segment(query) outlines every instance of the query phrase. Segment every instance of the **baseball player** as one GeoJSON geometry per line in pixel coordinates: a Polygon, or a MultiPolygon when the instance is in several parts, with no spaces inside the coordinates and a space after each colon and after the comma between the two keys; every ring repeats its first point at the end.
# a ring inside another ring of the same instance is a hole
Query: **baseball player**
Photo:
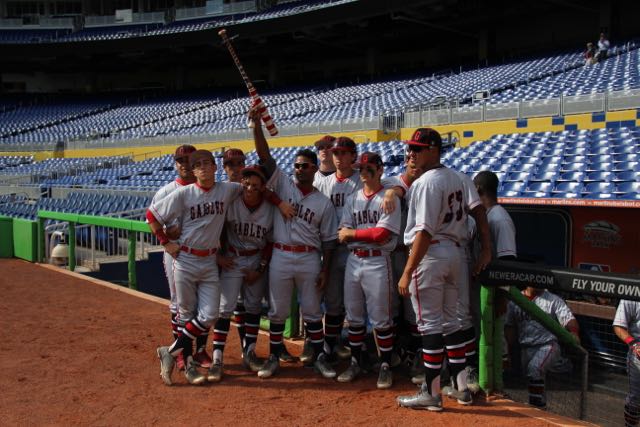
{"type": "Polygon", "coordinates": [[[629,390],[625,400],[624,412],[625,424],[626,427],[633,427],[638,426],[640,418],[640,341],[635,337],[640,337],[640,302],[625,300],[621,300],[617,308],[613,324],[613,330],[620,340],[629,346],[627,357],[627,367],[629,378],[629,390]]]}
{"type": "Polygon", "coordinates": [[[351,349],[351,364],[338,378],[338,382],[351,382],[361,373],[360,365],[361,347],[365,339],[367,315],[374,329],[376,343],[380,353],[381,363],[377,384],[377,389],[386,389],[392,386],[393,379],[390,366],[394,340],[393,304],[397,297],[395,293],[390,254],[396,245],[401,223],[401,215],[399,201],[395,198],[396,206],[389,215],[383,210],[384,190],[381,180],[383,172],[383,161],[377,153],[366,152],[361,155],[357,165],[363,188],[347,197],[342,214],[338,238],[341,243],[346,243],[349,251],[346,265],[344,281],[344,298],[349,330],[349,345],[351,349]]]}
{"type": "MultiPolygon", "coordinates": [[[[195,182],[195,178],[189,164],[189,155],[197,149],[190,145],[182,145],[177,148],[174,155],[175,166],[178,176],[175,180],[159,189],[154,196],[152,200],[152,204],[162,199],[177,189],[181,187],[195,182]]],[[[173,258],[167,252],[163,252],[163,264],[170,292],[170,303],[169,308],[171,316],[172,331],[174,340],[178,338],[179,326],[177,318],[178,310],[175,288],[175,284],[173,278],[173,258]]],[[[180,224],[176,224],[164,231],[171,240],[178,241],[180,224]]],[[[197,351],[194,360],[202,365],[208,367],[207,362],[208,356],[206,352],[197,351]]],[[[207,335],[203,333],[198,339],[196,343],[196,349],[206,348],[207,335]]],[[[180,353],[177,359],[177,365],[179,370],[184,370],[184,361],[180,353]]]]}
{"type": "Polygon", "coordinates": [[[466,362],[464,340],[457,314],[458,289],[463,260],[459,246],[466,232],[465,194],[463,185],[456,172],[443,166],[440,162],[442,143],[439,133],[429,128],[418,128],[407,143],[411,146],[409,162],[425,172],[412,185],[404,240],[406,245],[411,245],[411,251],[406,266],[398,284],[399,293],[404,296],[411,295],[413,307],[416,313],[418,329],[422,336],[423,357],[425,368],[425,381],[416,395],[397,398],[399,406],[436,411],[442,411],[442,400],[440,394],[440,373],[446,347],[451,375],[459,393],[458,402],[462,404],[472,404],[472,398],[466,384],[466,362]]]}
{"type": "MultiPolygon", "coordinates": [[[[245,167],[245,162],[246,158],[242,150],[235,148],[229,148],[223,154],[223,167],[230,182],[236,182],[240,183],[243,177],[242,172],[245,167]]],[[[244,355],[245,345],[245,320],[246,312],[243,298],[244,292],[239,292],[238,301],[233,313],[240,339],[241,349],[244,355]]],[[[229,328],[224,326],[228,323],[226,319],[221,318],[214,327],[214,340],[217,342],[218,350],[223,349],[226,342],[227,333],[229,328]]],[[[282,202],[269,190],[264,187],[263,191],[267,201],[271,204],[279,207],[282,214],[288,217],[293,216],[293,208],[286,203],[280,204],[282,202]],[[288,208],[292,212],[287,212],[288,208]]],[[[228,257],[223,254],[219,253],[217,257],[218,265],[224,270],[228,270],[233,269],[233,257],[228,257]]],[[[284,362],[290,362],[295,359],[289,354],[285,347],[279,359],[284,362]]],[[[226,281],[224,280],[227,276],[224,274],[220,281],[224,292],[226,281]]],[[[254,359],[250,366],[256,366],[257,361],[254,359]]],[[[254,329],[257,325],[251,324],[250,328],[254,329]]],[[[220,360],[218,365],[222,366],[222,360],[220,360]]],[[[223,242],[226,235],[223,231],[223,242]]]]}
{"type": "Polygon", "coordinates": [[[223,354],[230,325],[230,319],[240,295],[246,309],[246,333],[243,339],[243,364],[250,370],[258,372],[262,367],[255,353],[255,347],[258,335],[262,302],[266,288],[266,277],[265,273],[271,257],[273,220],[275,208],[262,199],[266,183],[266,174],[262,166],[252,166],[241,170],[241,182],[244,188],[242,197],[232,202],[227,211],[226,227],[226,252],[232,261],[222,270],[220,279],[222,288],[220,307],[220,316],[214,327],[214,339],[213,364],[207,375],[208,382],[219,382],[223,373],[223,354]]]}
{"type": "MultiPolygon", "coordinates": [[[[476,333],[470,304],[471,292],[479,293],[479,285],[473,291],[470,289],[471,275],[475,276],[489,264],[492,258],[490,231],[485,208],[481,201],[474,183],[469,176],[461,172],[457,172],[464,188],[466,204],[464,209],[468,214],[464,234],[460,242],[460,248],[463,259],[462,268],[459,283],[459,294],[457,311],[464,340],[465,356],[467,360],[467,385],[469,389],[475,392],[479,391],[477,372],[476,333]],[[472,266],[472,254],[470,246],[476,233],[481,242],[479,254],[476,263],[472,266]],[[470,229],[475,230],[472,234],[468,233],[470,229]]],[[[443,394],[452,397],[458,397],[452,380],[451,385],[442,388],[443,394]]]]}
{"type": "MultiPolygon", "coordinates": [[[[347,198],[363,186],[357,173],[353,170],[353,165],[357,158],[357,150],[355,142],[347,137],[338,137],[330,151],[336,168],[336,172],[327,176],[315,176],[313,186],[330,199],[335,207],[336,217],[336,223],[340,222],[344,205],[347,198]]],[[[334,358],[332,353],[336,350],[344,321],[344,286],[346,261],[349,254],[346,244],[339,244],[334,251],[331,270],[328,283],[324,289],[325,319],[325,340],[327,344],[325,352],[334,358]]],[[[341,345],[339,358],[348,358],[349,354],[341,345]]]]}
{"type": "Polygon", "coordinates": [[[260,124],[260,116],[256,109],[252,108],[249,114],[254,129],[253,133],[258,155],[268,174],[268,185],[275,189],[277,193],[296,208],[296,214],[293,219],[286,221],[278,215],[274,219],[274,248],[269,270],[270,332],[270,355],[264,367],[258,373],[259,378],[269,378],[279,369],[279,355],[282,350],[282,337],[285,321],[288,315],[294,285],[297,289],[301,313],[305,323],[306,331],[314,348],[315,359],[313,363],[316,370],[325,378],[334,378],[336,374],[327,361],[323,350],[324,339],[321,304],[321,292],[328,280],[333,248],[337,238],[337,224],[334,206],[329,199],[313,187],[313,180],[317,167],[317,158],[314,152],[307,150],[300,150],[296,155],[294,165],[296,182],[277,167],[271,155],[260,124]]]}
{"type": "MultiPolygon", "coordinates": [[[[527,313],[511,301],[508,306],[505,324],[505,333],[509,344],[515,342],[515,332],[513,328],[517,328],[517,338],[520,344],[522,364],[526,371],[529,382],[529,403],[537,407],[544,408],[546,404],[545,383],[545,377],[547,370],[561,359],[561,350],[556,336],[550,332],[539,323],[529,317],[527,313]]],[[[556,320],[579,340],[579,329],[577,321],[564,301],[558,296],[553,294],[546,290],[528,287],[521,293],[556,320]]]]}
{"type": "MultiPolygon", "coordinates": [[[[405,231],[407,219],[409,194],[412,183],[421,175],[422,171],[416,167],[414,163],[409,164],[409,153],[405,157],[405,170],[403,174],[385,178],[386,187],[384,203],[386,211],[390,211],[392,207],[400,197],[401,217],[401,231],[405,231]]],[[[409,337],[405,348],[401,349],[411,364],[409,374],[411,378],[420,376],[424,377],[422,357],[416,357],[416,353],[421,355],[421,336],[416,325],[416,316],[409,297],[400,297],[403,317],[409,337]]],[[[397,245],[391,255],[394,283],[398,283],[404,269],[408,256],[408,250],[402,239],[397,239],[397,245]]],[[[419,384],[425,379],[421,378],[419,384]]]]}
{"type": "Polygon", "coordinates": [[[242,193],[242,185],[235,183],[215,183],[216,162],[211,152],[204,150],[197,150],[190,154],[190,163],[197,180],[195,184],[179,188],[166,197],[152,204],[147,212],[147,218],[151,229],[158,237],[164,248],[173,258],[173,271],[179,308],[181,332],[171,346],[158,348],[157,353],[161,363],[161,376],[166,385],[172,385],[172,374],[176,356],[182,352],[186,364],[185,375],[189,383],[196,385],[204,383],[207,377],[198,371],[192,357],[192,341],[207,331],[218,317],[220,301],[220,290],[218,272],[215,256],[219,246],[219,241],[225,219],[225,212],[231,202],[242,193]],[[168,240],[162,229],[163,224],[171,223],[177,219],[181,219],[182,229],[180,244],[168,240]]]}
{"type": "Polygon", "coordinates": [[[332,154],[330,150],[333,146],[336,139],[333,135],[325,135],[324,137],[314,143],[315,149],[316,147],[319,163],[319,168],[316,174],[316,178],[333,174],[336,170],[333,160],[332,154]]]}

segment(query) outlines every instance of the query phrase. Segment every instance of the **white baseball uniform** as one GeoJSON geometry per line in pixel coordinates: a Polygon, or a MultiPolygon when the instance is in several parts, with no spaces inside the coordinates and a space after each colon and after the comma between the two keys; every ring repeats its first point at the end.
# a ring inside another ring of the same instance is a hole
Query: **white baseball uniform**
{"type": "MultiPolygon", "coordinates": [[[[629,378],[629,386],[624,408],[626,425],[637,425],[640,418],[640,360],[631,347],[630,347],[627,353],[627,367],[629,378]]],[[[625,328],[634,339],[640,339],[640,302],[636,301],[621,300],[617,308],[613,323],[614,326],[625,328]]]]}
{"type": "Polygon", "coordinates": [[[448,335],[460,330],[460,323],[457,317],[457,308],[458,290],[463,261],[459,243],[466,237],[466,195],[463,183],[455,171],[444,167],[440,167],[427,171],[413,183],[410,197],[407,222],[404,239],[406,245],[412,245],[418,232],[425,231],[431,235],[431,243],[427,253],[414,273],[410,290],[413,306],[416,313],[418,328],[422,335],[443,334],[448,335]]]}
{"type": "MultiPolygon", "coordinates": [[[[329,278],[329,283],[326,284],[323,297],[327,316],[343,316],[345,310],[343,296],[344,298],[344,283],[346,262],[349,252],[345,244],[338,244],[335,249],[332,258],[332,263],[329,278]]],[[[325,176],[319,175],[316,172],[313,185],[323,194],[330,199],[335,208],[336,218],[336,223],[339,223],[342,217],[343,208],[348,197],[362,187],[358,172],[354,170],[353,174],[350,177],[342,179],[338,177],[336,173],[325,176]]]]}
{"type": "MultiPolygon", "coordinates": [[[[172,314],[176,314],[178,311],[177,299],[176,298],[175,284],[173,276],[173,257],[166,252],[163,252],[163,264],[170,292],[170,302],[169,309],[172,314]]],[[[177,189],[185,185],[187,185],[179,178],[160,188],[155,194],[151,203],[152,205],[158,201],[163,199],[177,189]]],[[[174,242],[179,243],[179,239],[174,242]]],[[[169,224],[170,226],[175,224],[169,224]]]]}
{"type": "Polygon", "coordinates": [[[492,242],[493,254],[493,259],[498,259],[502,257],[513,256],[517,256],[516,247],[516,233],[515,226],[509,214],[502,206],[497,204],[488,209],[487,214],[487,218],[489,225],[492,242]]]}
{"type": "MultiPolygon", "coordinates": [[[[543,406],[547,403],[544,391],[544,381],[546,373],[550,368],[561,360],[561,350],[557,338],[539,323],[530,317],[527,313],[511,301],[508,307],[505,325],[514,326],[518,328],[518,338],[521,348],[522,367],[525,368],[530,382],[530,402],[543,406]]],[[[537,296],[531,301],[564,327],[575,318],[562,298],[546,290],[541,294],[537,296]]]]}
{"type": "Polygon", "coordinates": [[[220,236],[225,220],[225,213],[232,201],[242,194],[242,184],[221,182],[216,184],[211,189],[205,190],[196,183],[179,188],[166,197],[152,204],[149,209],[162,226],[179,219],[182,225],[181,240],[181,250],[177,258],[173,260],[173,271],[181,324],[196,318],[200,326],[208,329],[218,317],[220,302],[220,287],[215,254],[220,244],[220,236]]]}
{"type": "Polygon", "coordinates": [[[234,265],[231,269],[222,271],[220,279],[222,288],[220,314],[220,318],[231,318],[240,293],[242,296],[246,312],[252,314],[260,314],[262,301],[266,288],[266,275],[251,284],[244,283],[244,275],[243,270],[257,270],[262,257],[262,252],[266,245],[273,237],[273,221],[276,208],[264,200],[255,210],[250,210],[246,205],[243,199],[240,197],[231,203],[227,212],[225,227],[226,226],[228,246],[227,255],[233,257],[234,265]]]}
{"type": "Polygon", "coordinates": [[[337,238],[337,223],[335,209],[330,199],[315,189],[307,194],[303,194],[292,178],[275,166],[275,162],[271,161],[265,163],[266,170],[273,171],[267,185],[275,190],[281,199],[293,205],[296,211],[295,218],[286,221],[281,215],[274,215],[274,248],[269,273],[269,295],[270,305],[269,318],[276,323],[284,323],[288,316],[294,285],[297,289],[301,312],[304,320],[308,322],[322,322],[321,293],[316,284],[321,268],[320,252],[324,243],[334,242],[337,238]]]}
{"type": "Polygon", "coordinates": [[[396,207],[391,215],[384,213],[382,206],[384,199],[384,188],[370,196],[365,195],[364,188],[348,197],[344,208],[340,227],[358,230],[363,230],[375,227],[385,228],[392,233],[390,238],[382,244],[354,241],[348,242],[349,253],[345,272],[344,285],[344,296],[348,325],[357,327],[365,326],[367,314],[372,325],[375,329],[385,329],[393,327],[393,307],[396,296],[390,256],[397,243],[401,220],[400,203],[396,199],[396,207]]]}

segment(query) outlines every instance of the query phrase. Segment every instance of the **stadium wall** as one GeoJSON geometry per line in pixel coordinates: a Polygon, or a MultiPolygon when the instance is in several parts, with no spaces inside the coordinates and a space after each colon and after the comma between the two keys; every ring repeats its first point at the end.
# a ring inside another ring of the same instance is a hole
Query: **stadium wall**
{"type": "MultiPolygon", "coordinates": [[[[485,140],[496,134],[503,134],[537,132],[592,129],[638,126],[640,122],[640,110],[634,110],[581,114],[553,117],[547,117],[471,123],[432,126],[441,133],[456,131],[460,134],[460,146],[465,147],[478,140],[485,140]]],[[[410,138],[415,128],[402,128],[401,133],[401,139],[405,140],[410,138]]]]}
{"type": "MultiPolygon", "coordinates": [[[[175,145],[163,145],[159,146],[147,146],[137,147],[125,146],[118,148],[103,148],[72,150],[65,150],[64,157],[70,158],[83,158],[109,156],[131,155],[136,159],[143,160],[143,156],[146,158],[155,157],[167,154],[173,154],[175,151],[175,145]]],[[[299,136],[288,136],[268,139],[270,147],[285,147],[292,146],[311,145],[322,136],[320,135],[303,135],[299,136]]],[[[239,148],[245,151],[250,151],[254,150],[254,143],[252,139],[244,139],[246,140],[224,141],[201,143],[193,143],[200,149],[216,150],[230,147],[239,148]]],[[[388,140],[393,136],[378,130],[369,130],[367,131],[345,132],[340,135],[349,136],[357,142],[379,141],[388,140]]],[[[8,153],[5,155],[17,155],[17,153],[8,153]]]]}

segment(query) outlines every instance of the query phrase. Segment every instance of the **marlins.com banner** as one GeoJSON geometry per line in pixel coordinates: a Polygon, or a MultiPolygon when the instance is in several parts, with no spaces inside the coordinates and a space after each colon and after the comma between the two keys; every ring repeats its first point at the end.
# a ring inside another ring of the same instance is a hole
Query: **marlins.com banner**
{"type": "Polygon", "coordinates": [[[570,210],[573,224],[572,229],[572,267],[597,272],[608,272],[640,274],[640,259],[638,252],[640,245],[640,225],[638,221],[638,209],[599,208],[585,207],[571,207],[570,210]]]}

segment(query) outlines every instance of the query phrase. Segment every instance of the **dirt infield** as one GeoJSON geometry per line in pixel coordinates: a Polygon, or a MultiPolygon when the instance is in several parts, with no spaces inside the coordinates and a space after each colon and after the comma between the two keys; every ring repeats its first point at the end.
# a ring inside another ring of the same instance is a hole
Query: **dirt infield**
{"type": "MultiPolygon", "coordinates": [[[[407,379],[396,376],[394,387],[386,391],[375,391],[375,376],[370,376],[348,385],[322,379],[311,370],[297,365],[285,366],[276,377],[264,381],[242,369],[239,358],[237,334],[232,330],[225,356],[226,375],[220,384],[198,387],[188,386],[181,374],[175,373],[176,385],[167,388],[161,381],[155,351],[157,345],[170,342],[168,311],[164,305],[19,260],[0,260],[0,300],[2,341],[0,360],[1,378],[0,417],[3,425],[79,424],[84,425],[259,425],[395,425],[466,426],[477,425],[500,426],[544,426],[557,424],[541,418],[531,418],[500,403],[481,403],[467,408],[447,400],[444,413],[431,413],[397,408],[394,397],[417,390],[407,379]]],[[[258,356],[266,356],[266,339],[261,335],[258,356]]],[[[545,417],[544,412],[534,411],[535,416],[545,417]]],[[[301,349],[289,346],[294,355],[301,349]]]]}

